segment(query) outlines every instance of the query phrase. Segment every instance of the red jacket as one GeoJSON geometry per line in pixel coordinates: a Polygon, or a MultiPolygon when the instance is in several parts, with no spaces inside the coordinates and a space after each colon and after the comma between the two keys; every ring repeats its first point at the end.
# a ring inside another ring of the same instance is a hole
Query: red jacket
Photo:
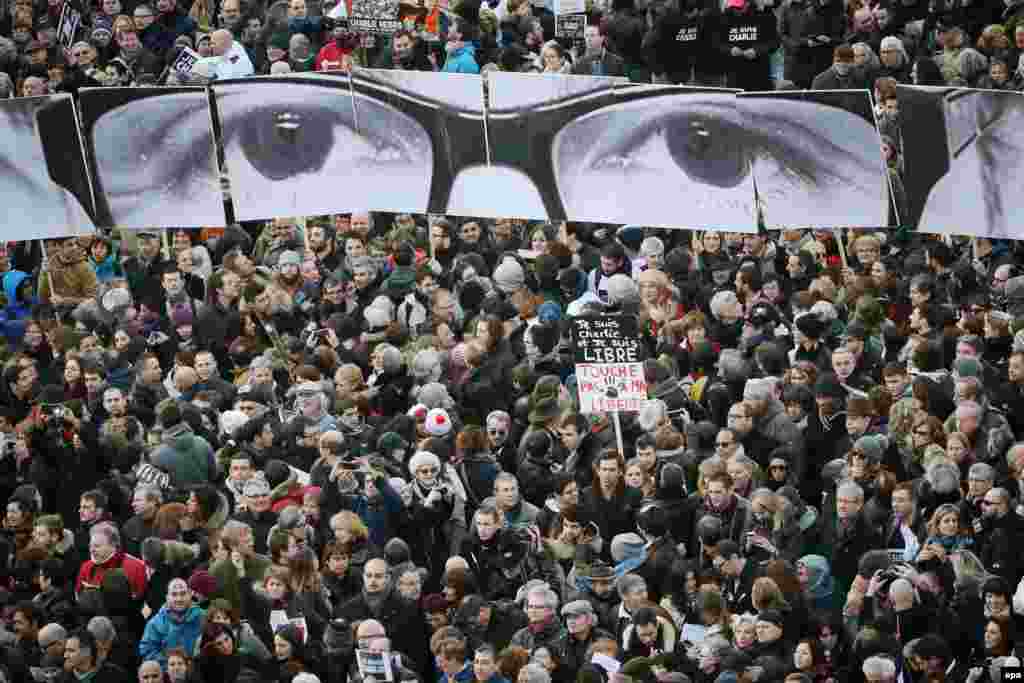
{"type": "Polygon", "coordinates": [[[341,70],[343,65],[343,56],[351,53],[351,50],[343,50],[337,46],[334,41],[330,41],[320,50],[315,59],[314,66],[316,71],[334,71],[341,70]]]}
{"type": "Polygon", "coordinates": [[[98,565],[91,559],[83,563],[76,582],[76,593],[80,593],[84,586],[99,588],[107,571],[120,568],[125,574],[132,588],[133,597],[139,598],[145,593],[148,580],[146,565],[142,560],[118,550],[110,559],[103,563],[98,565]]]}

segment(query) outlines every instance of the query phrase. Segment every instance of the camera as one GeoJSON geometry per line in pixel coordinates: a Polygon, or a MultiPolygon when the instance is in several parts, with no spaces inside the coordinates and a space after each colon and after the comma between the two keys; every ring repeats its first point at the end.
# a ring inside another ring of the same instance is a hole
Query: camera
{"type": "Polygon", "coordinates": [[[42,413],[44,421],[49,428],[59,429],[63,429],[67,421],[67,419],[71,414],[70,410],[61,404],[42,404],[42,413]]]}

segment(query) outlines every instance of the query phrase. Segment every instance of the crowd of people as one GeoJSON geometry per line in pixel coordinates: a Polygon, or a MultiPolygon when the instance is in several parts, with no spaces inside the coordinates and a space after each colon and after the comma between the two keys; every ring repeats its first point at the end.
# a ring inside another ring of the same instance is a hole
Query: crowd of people
{"type": "Polygon", "coordinates": [[[749,90],[875,88],[879,81],[1020,91],[1024,81],[1024,2],[1017,0],[723,0],[595,0],[586,3],[584,35],[559,35],[553,0],[407,0],[400,2],[278,0],[274,3],[251,0],[104,0],[92,3],[9,0],[0,14],[0,96],[33,96],[90,86],[194,83],[257,74],[348,70],[355,66],[479,74],[491,70],[625,76],[632,81],[738,87],[749,90]],[[76,8],[82,17],[62,48],[58,36],[65,5],[76,8]],[[361,34],[350,28],[368,21],[403,27],[393,34],[361,34]],[[173,68],[185,48],[198,53],[198,68],[173,68]]]}
{"type": "Polygon", "coordinates": [[[1020,243],[881,230],[788,230],[748,234],[358,212],[233,225],[225,229],[128,230],[5,246],[0,329],[6,342],[0,395],[0,497],[7,502],[0,542],[0,681],[375,683],[860,683],[996,683],[1003,668],[1019,666],[1016,626],[1024,619],[1024,492],[1024,281],[1020,243]],[[583,314],[636,316],[649,398],[637,412],[583,414],[578,398],[570,320],[583,314]]]}

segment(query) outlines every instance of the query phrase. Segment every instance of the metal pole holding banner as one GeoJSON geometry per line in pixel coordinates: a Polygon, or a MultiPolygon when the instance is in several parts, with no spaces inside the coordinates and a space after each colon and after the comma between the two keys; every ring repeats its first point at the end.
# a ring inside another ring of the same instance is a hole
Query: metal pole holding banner
{"type": "Polygon", "coordinates": [[[617,447],[618,451],[623,458],[625,458],[624,445],[620,420],[619,411],[613,411],[612,413],[616,436],[617,447]]]}
{"type": "Polygon", "coordinates": [[[42,282],[43,274],[46,273],[48,278],[49,260],[45,240],[39,240],[42,258],[41,259],[40,271],[36,283],[36,297],[41,298],[42,282]]]}
{"type": "Polygon", "coordinates": [[[833,230],[842,265],[844,269],[849,267],[846,251],[844,246],[842,233],[840,229],[835,229],[833,230]]]}
{"type": "Polygon", "coordinates": [[[170,244],[167,230],[163,229],[161,232],[161,237],[163,256],[164,260],[169,260],[171,253],[170,244]]]}

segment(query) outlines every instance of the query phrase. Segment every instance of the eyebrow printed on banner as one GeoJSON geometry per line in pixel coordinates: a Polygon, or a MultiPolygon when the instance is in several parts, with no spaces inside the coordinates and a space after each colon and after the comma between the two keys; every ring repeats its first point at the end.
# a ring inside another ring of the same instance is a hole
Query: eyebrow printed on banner
{"type": "Polygon", "coordinates": [[[769,229],[801,226],[825,228],[887,226],[891,202],[887,169],[881,146],[881,138],[872,116],[870,95],[866,90],[838,91],[818,91],[741,93],[738,97],[743,118],[751,129],[773,133],[761,147],[752,149],[753,172],[764,224],[769,229]]]}
{"type": "Polygon", "coordinates": [[[92,204],[88,175],[72,100],[68,93],[41,97],[19,98],[0,101],[0,186],[0,200],[9,219],[5,223],[4,240],[20,241],[82,235],[94,232],[96,226],[89,214],[92,204]]]}
{"type": "Polygon", "coordinates": [[[352,77],[355,134],[368,145],[360,166],[360,205],[368,210],[420,213],[469,214],[449,202],[456,179],[462,171],[487,166],[487,148],[483,114],[483,91],[481,78],[473,75],[432,73],[385,75],[376,70],[356,70],[352,77]]]}
{"type": "MultiPolygon", "coordinates": [[[[556,121],[549,155],[559,199],[569,220],[633,223],[671,228],[727,229],[740,232],[756,232],[755,190],[751,170],[751,150],[757,148],[766,134],[747,128],[736,106],[735,90],[663,85],[633,85],[614,88],[609,102],[565,102],[568,115],[556,121]]],[[[544,111],[530,114],[544,117],[544,111]]]]}
{"type": "Polygon", "coordinates": [[[360,204],[367,164],[373,163],[377,155],[375,141],[366,139],[357,132],[349,75],[332,73],[261,77],[218,83],[212,86],[219,118],[226,170],[230,181],[232,200],[237,220],[264,220],[279,216],[323,214],[349,211],[360,204]]]}
{"type": "MultiPolygon", "coordinates": [[[[907,172],[931,162],[943,170],[930,188],[916,186],[916,190],[926,192],[917,228],[921,232],[972,235],[981,237],[1021,239],[1024,235],[1019,218],[1024,210],[1024,195],[1021,191],[1021,180],[1024,176],[1024,94],[1014,92],[964,89],[949,89],[944,92],[926,94],[937,98],[945,145],[944,158],[935,158],[943,152],[941,143],[931,150],[914,139],[911,144],[904,142],[907,172]]],[[[900,89],[901,113],[905,121],[914,115],[918,106],[935,115],[936,105],[917,98],[908,98],[908,111],[903,112],[903,89],[900,89]]]]}
{"type": "Polygon", "coordinates": [[[105,225],[129,228],[225,225],[224,202],[217,160],[209,101],[204,87],[105,88],[83,89],[80,94],[83,126],[90,151],[97,201],[97,219],[105,225]]]}

